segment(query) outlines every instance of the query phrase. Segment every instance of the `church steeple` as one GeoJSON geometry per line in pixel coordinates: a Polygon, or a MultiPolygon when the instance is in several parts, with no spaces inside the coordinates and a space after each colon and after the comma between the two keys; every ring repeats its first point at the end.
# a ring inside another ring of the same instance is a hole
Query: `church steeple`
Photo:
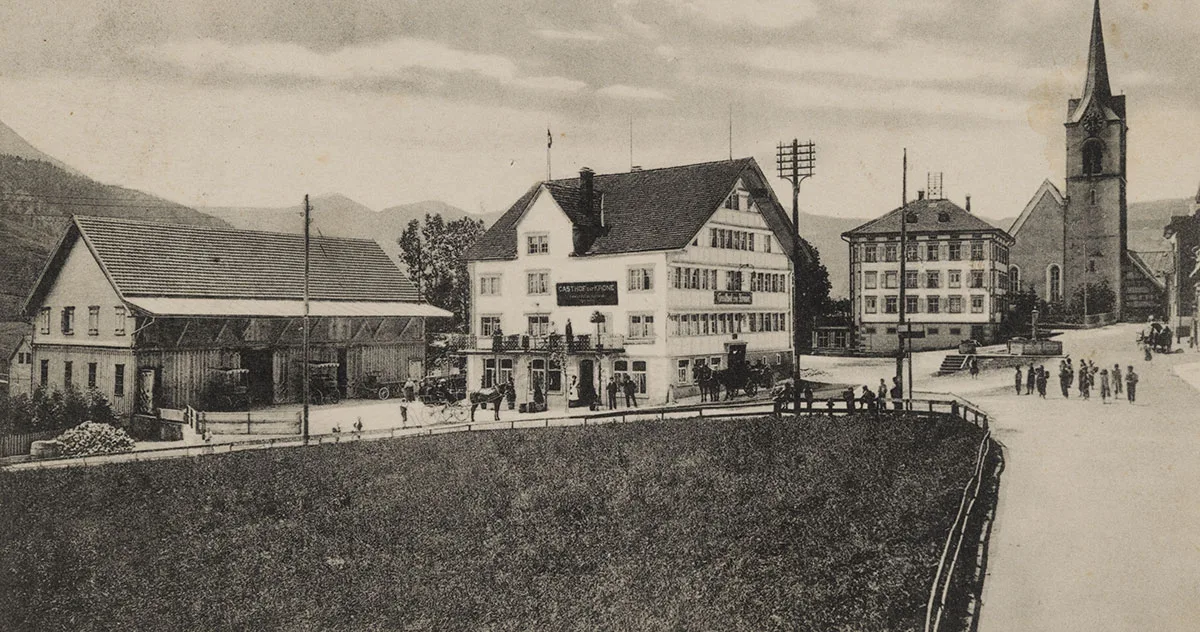
{"type": "Polygon", "coordinates": [[[1112,96],[1108,73],[1099,0],[1095,0],[1086,82],[1082,96],[1083,101],[1087,101],[1089,97],[1102,101],[1106,101],[1112,96]]]}

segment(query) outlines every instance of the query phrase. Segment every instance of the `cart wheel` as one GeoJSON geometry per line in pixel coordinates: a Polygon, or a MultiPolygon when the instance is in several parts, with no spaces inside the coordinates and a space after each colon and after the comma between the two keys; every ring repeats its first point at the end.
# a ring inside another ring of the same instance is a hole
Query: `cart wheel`
{"type": "Polygon", "coordinates": [[[379,400],[386,400],[390,398],[390,389],[386,386],[381,386],[377,392],[377,396],[379,400]]]}
{"type": "Polygon", "coordinates": [[[320,405],[324,403],[324,398],[323,393],[319,390],[314,389],[310,391],[310,399],[312,404],[316,405],[320,405]]]}
{"type": "Polygon", "coordinates": [[[329,393],[326,399],[328,403],[333,404],[337,404],[340,400],[340,394],[337,389],[332,389],[329,393]]]}

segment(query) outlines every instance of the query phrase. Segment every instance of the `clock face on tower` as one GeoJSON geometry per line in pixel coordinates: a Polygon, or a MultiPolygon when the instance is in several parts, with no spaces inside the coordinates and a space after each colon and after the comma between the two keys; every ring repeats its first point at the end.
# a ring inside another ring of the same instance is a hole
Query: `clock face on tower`
{"type": "Polygon", "coordinates": [[[1090,136],[1096,136],[1101,130],[1105,123],[1105,119],[1098,108],[1093,107],[1089,109],[1082,122],[1084,128],[1090,136]]]}

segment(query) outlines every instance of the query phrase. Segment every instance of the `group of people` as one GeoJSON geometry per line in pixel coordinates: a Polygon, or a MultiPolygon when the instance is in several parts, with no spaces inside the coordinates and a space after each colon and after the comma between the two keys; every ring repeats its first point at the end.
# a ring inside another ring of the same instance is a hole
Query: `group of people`
{"type": "Polygon", "coordinates": [[[847,409],[851,411],[855,409],[856,400],[860,403],[863,410],[873,413],[877,413],[887,409],[887,404],[889,397],[894,410],[903,410],[903,387],[899,377],[892,377],[892,384],[889,388],[885,380],[881,378],[876,391],[872,391],[868,385],[862,386],[862,394],[856,398],[854,387],[849,387],[843,391],[843,396],[847,409]]]}
{"type": "MultiPolygon", "coordinates": [[[[619,379],[615,376],[610,376],[604,388],[608,409],[618,409],[618,394],[623,394],[625,406],[636,408],[637,402],[638,384],[631,379],[629,375],[625,374],[619,379]]],[[[599,401],[590,385],[580,386],[577,376],[572,376],[569,391],[569,407],[587,406],[594,410],[600,407],[599,401]]]]}
{"type": "MultiPolygon", "coordinates": [[[[1101,400],[1106,403],[1110,397],[1115,399],[1125,394],[1128,401],[1133,404],[1136,400],[1137,385],[1140,377],[1131,364],[1123,374],[1119,364],[1114,364],[1111,370],[1099,367],[1093,362],[1085,359],[1081,361],[1077,370],[1072,360],[1068,357],[1060,361],[1058,377],[1063,398],[1069,398],[1073,384],[1077,388],[1080,396],[1085,400],[1089,400],[1094,390],[1098,389],[1101,400]]],[[[1037,366],[1030,364],[1028,368],[1016,367],[1014,375],[1014,388],[1017,395],[1031,395],[1036,391],[1039,397],[1045,399],[1048,379],[1048,372],[1043,365],[1037,366]]]]}

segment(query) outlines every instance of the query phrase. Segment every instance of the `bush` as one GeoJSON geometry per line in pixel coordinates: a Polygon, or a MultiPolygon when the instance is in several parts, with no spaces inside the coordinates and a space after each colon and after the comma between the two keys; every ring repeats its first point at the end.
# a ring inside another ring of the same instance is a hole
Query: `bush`
{"type": "Polygon", "coordinates": [[[61,456],[90,456],[132,451],[135,441],[124,431],[108,424],[88,421],[81,424],[63,433],[56,438],[62,445],[61,456]]]}

